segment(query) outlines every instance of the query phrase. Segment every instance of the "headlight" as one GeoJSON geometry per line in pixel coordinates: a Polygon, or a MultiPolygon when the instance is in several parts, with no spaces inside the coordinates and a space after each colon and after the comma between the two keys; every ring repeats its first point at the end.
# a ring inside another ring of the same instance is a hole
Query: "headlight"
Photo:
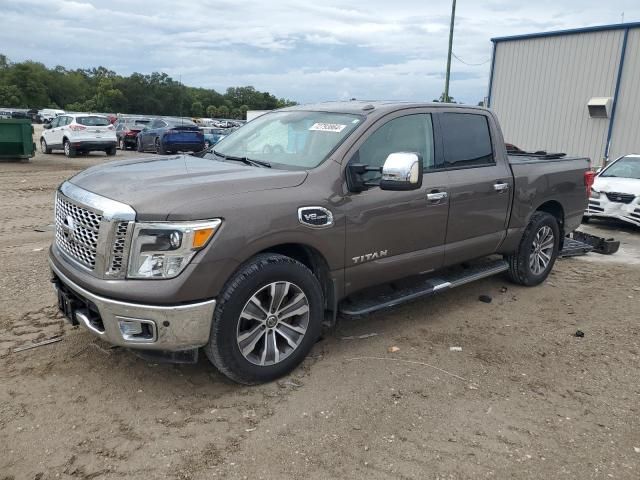
{"type": "Polygon", "coordinates": [[[222,223],[220,219],[196,222],[158,223],[136,223],[132,240],[128,268],[128,278],[166,279],[175,277],[185,268],[196,253],[207,245],[222,223]]]}
{"type": "Polygon", "coordinates": [[[596,199],[600,198],[600,192],[597,191],[592,188],[590,194],[590,198],[592,198],[596,199]]]}

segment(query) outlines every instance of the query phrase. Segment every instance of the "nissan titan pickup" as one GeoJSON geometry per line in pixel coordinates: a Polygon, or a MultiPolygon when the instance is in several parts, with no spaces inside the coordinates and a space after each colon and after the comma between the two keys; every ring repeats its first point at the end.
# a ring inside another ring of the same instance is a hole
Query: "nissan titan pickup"
{"type": "Polygon", "coordinates": [[[195,155],[148,156],[90,167],[61,184],[55,197],[55,239],[50,250],[50,263],[60,309],[69,320],[111,344],[129,348],[139,354],[178,362],[195,361],[201,352],[228,378],[244,384],[267,382],[289,373],[305,358],[325,327],[333,325],[339,316],[361,316],[503,272],[515,283],[528,286],[540,285],[549,275],[566,235],[580,225],[591,185],[589,159],[555,155],[508,155],[498,121],[491,111],[481,108],[447,104],[353,101],[289,107],[260,116],[203,152],[195,155]]]}

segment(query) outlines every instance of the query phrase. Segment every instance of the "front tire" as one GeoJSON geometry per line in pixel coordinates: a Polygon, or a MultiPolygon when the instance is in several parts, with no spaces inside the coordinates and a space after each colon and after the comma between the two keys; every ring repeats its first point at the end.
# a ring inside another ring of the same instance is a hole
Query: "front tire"
{"type": "Polygon", "coordinates": [[[549,275],[553,267],[559,251],[560,239],[560,228],[555,217],[546,212],[536,211],[532,216],[528,225],[525,230],[517,251],[506,258],[509,264],[508,274],[512,282],[527,286],[534,286],[543,282],[549,275]]]}
{"type": "Polygon", "coordinates": [[[137,152],[141,152],[140,153],[144,152],[143,143],[142,145],[142,140],[139,138],[137,138],[136,144],[136,148],[137,152]]]}
{"type": "Polygon", "coordinates": [[[43,137],[40,141],[40,145],[42,153],[49,154],[51,154],[52,153],[52,149],[48,147],[48,146],[45,139],[43,137]]]}
{"type": "Polygon", "coordinates": [[[276,254],[260,254],[245,264],[228,282],[220,295],[214,315],[209,342],[204,348],[207,357],[218,370],[233,381],[244,384],[253,384],[269,382],[290,372],[305,358],[320,335],[324,309],[323,295],[319,281],[307,267],[292,258],[276,254]]]}
{"type": "Polygon", "coordinates": [[[105,150],[107,156],[115,156],[116,154],[116,147],[114,146],[105,150]]]}
{"type": "Polygon", "coordinates": [[[155,149],[157,154],[160,155],[164,155],[168,153],[164,146],[159,138],[156,138],[155,141],[155,149]]]}

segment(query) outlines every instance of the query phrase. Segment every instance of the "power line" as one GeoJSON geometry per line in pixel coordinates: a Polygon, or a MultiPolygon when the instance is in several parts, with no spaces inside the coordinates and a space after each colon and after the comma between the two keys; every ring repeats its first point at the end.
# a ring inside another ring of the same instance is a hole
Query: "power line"
{"type": "Polygon", "coordinates": [[[470,63],[466,62],[457,56],[456,54],[452,52],[452,56],[462,63],[469,66],[481,66],[486,64],[491,61],[491,58],[490,58],[483,62],[479,63],[470,63]]]}

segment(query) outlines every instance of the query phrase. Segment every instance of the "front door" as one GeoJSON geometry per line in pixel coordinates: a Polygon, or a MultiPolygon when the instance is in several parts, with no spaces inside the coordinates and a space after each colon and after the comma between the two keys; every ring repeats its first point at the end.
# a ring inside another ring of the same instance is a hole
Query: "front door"
{"type": "Polygon", "coordinates": [[[488,116],[482,113],[449,113],[437,114],[443,139],[444,159],[444,167],[448,173],[448,180],[450,205],[445,250],[445,265],[452,265],[468,260],[494,253],[503,239],[506,231],[513,185],[511,171],[505,159],[496,155],[500,146],[493,144],[488,116]]]}
{"type": "MultiPolygon", "coordinates": [[[[389,154],[399,152],[414,152],[420,154],[423,159],[424,178],[422,188],[412,191],[384,191],[375,186],[364,192],[348,194],[345,203],[346,228],[345,275],[347,294],[372,285],[383,283],[414,274],[426,273],[442,266],[444,255],[444,244],[448,211],[447,186],[447,172],[435,170],[436,160],[440,155],[440,145],[434,145],[432,115],[423,109],[413,109],[389,115],[379,120],[354,146],[355,152],[351,157],[350,162],[366,164],[370,166],[381,167],[389,154]]],[[[374,180],[381,174],[371,172],[368,179],[374,180]]]]}

